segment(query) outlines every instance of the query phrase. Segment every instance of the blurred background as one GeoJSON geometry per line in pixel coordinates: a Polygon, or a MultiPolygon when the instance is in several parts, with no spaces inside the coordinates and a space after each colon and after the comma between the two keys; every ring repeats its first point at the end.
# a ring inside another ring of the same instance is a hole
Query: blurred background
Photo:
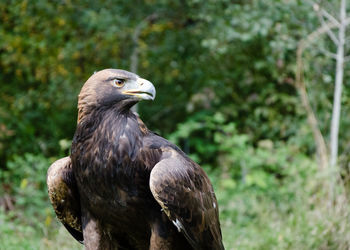
{"type": "Polygon", "coordinates": [[[106,68],[119,68],[133,71],[154,83],[158,95],[154,102],[143,102],[137,107],[141,117],[149,128],[177,144],[205,169],[213,183],[219,203],[225,249],[348,249],[350,245],[349,187],[350,135],[349,125],[350,93],[348,86],[349,67],[347,63],[348,41],[345,30],[348,23],[345,0],[327,1],[265,0],[198,0],[178,1],[164,0],[126,1],[58,0],[50,1],[2,0],[0,4],[0,249],[79,249],[83,248],[59,224],[49,203],[45,181],[47,169],[53,161],[69,154],[71,141],[75,130],[77,114],[77,96],[82,85],[93,72],[106,68]],[[335,103],[341,108],[339,124],[339,141],[330,140],[330,132],[337,128],[336,118],[331,124],[335,103]],[[343,85],[341,97],[333,101],[336,82],[343,85]],[[330,153],[329,147],[339,149],[336,155],[330,153]],[[346,60],[343,68],[341,59],[346,60]]]}

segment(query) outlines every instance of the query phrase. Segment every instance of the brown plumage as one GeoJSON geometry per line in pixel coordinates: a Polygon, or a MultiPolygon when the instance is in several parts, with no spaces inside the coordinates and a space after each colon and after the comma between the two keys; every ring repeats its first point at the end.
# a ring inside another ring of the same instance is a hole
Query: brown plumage
{"type": "Polygon", "coordinates": [[[141,119],[129,109],[140,100],[155,99],[155,89],[150,82],[132,73],[122,70],[106,69],[92,75],[84,85],[79,95],[78,106],[78,122],[72,145],[70,157],[66,157],[53,163],[48,172],[47,182],[50,199],[57,216],[74,238],[83,243],[87,249],[224,249],[218,215],[218,206],[212,186],[205,172],[172,143],[148,130],[141,119]]]}

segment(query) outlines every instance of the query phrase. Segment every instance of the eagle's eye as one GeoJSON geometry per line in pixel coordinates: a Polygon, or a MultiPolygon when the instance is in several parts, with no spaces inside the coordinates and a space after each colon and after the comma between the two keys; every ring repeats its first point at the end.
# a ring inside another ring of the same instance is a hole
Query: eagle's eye
{"type": "Polygon", "coordinates": [[[116,86],[120,88],[124,86],[125,84],[125,80],[123,79],[114,79],[113,81],[116,86]]]}

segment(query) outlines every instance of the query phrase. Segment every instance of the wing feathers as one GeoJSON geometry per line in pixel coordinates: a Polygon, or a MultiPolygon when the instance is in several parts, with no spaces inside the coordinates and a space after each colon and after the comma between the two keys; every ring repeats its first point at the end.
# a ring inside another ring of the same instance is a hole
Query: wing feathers
{"type": "Polygon", "coordinates": [[[50,167],[47,174],[47,180],[48,192],[51,203],[58,218],[75,239],[82,243],[83,241],[82,227],[81,220],[79,196],[71,166],[71,162],[70,157],[65,157],[53,163],[50,167]]]}
{"type": "Polygon", "coordinates": [[[218,216],[218,210],[216,198],[209,180],[207,176],[199,166],[190,160],[177,153],[173,153],[170,157],[162,160],[156,164],[151,173],[150,180],[150,188],[154,197],[161,206],[164,212],[172,222],[176,226],[178,230],[182,232],[194,249],[223,249],[220,226],[218,216]]]}

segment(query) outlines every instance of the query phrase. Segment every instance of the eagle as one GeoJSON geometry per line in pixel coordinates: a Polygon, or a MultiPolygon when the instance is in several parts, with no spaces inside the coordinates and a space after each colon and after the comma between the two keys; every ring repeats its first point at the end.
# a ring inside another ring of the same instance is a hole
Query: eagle
{"type": "Polygon", "coordinates": [[[86,249],[200,249],[224,249],[219,219],[218,203],[211,183],[204,170],[175,145],[148,129],[136,113],[130,108],[141,100],[154,100],[156,93],[154,85],[149,81],[133,73],[119,69],[104,69],[93,74],[84,84],[78,97],[78,116],[76,130],[72,142],[70,155],[54,162],[48,169],[47,180],[49,199],[59,220],[74,238],[84,245],[86,249]]]}

